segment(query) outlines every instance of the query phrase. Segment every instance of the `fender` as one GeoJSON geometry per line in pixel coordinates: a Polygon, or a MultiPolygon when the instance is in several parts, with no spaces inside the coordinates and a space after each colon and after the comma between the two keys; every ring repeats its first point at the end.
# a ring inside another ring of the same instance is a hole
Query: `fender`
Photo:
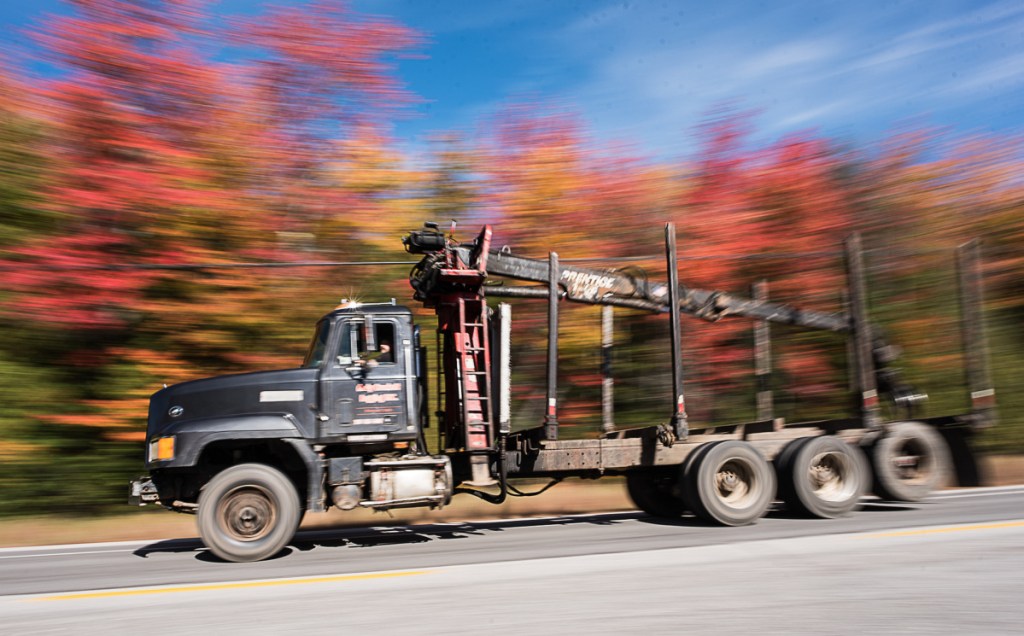
{"type": "Polygon", "coordinates": [[[147,468],[151,470],[169,468],[185,468],[195,466],[203,449],[211,443],[224,440],[289,439],[302,439],[303,436],[293,416],[283,413],[233,416],[188,421],[168,428],[162,431],[161,437],[174,435],[175,439],[174,459],[164,461],[149,461],[147,453],[147,468]]]}

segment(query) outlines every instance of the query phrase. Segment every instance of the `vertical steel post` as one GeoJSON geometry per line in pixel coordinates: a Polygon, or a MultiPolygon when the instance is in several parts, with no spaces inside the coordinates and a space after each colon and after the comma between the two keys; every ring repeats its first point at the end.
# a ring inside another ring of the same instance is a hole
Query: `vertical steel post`
{"type": "Polygon", "coordinates": [[[498,412],[499,434],[506,435],[511,432],[511,360],[510,356],[511,342],[511,305],[501,302],[498,306],[498,356],[499,360],[498,389],[495,393],[499,399],[498,406],[498,412]]]}
{"type": "Polygon", "coordinates": [[[846,260],[848,281],[851,333],[856,361],[856,382],[861,400],[861,413],[864,425],[870,428],[878,428],[881,424],[873,353],[871,327],[867,319],[867,304],[865,274],[860,234],[856,233],[846,240],[846,260]]]}
{"type": "Polygon", "coordinates": [[[552,251],[549,255],[549,279],[548,318],[547,383],[547,403],[543,434],[545,440],[558,440],[557,401],[557,380],[558,358],[559,284],[560,272],[558,254],[552,251]]]}
{"type": "Polygon", "coordinates": [[[681,345],[681,333],[679,311],[679,295],[678,266],[675,227],[673,223],[667,223],[665,227],[667,268],[669,280],[669,307],[674,409],[671,420],[674,436],[680,440],[685,440],[688,435],[688,420],[685,408],[685,403],[683,389],[683,371],[681,345]]]}
{"type": "Polygon", "coordinates": [[[964,351],[966,383],[970,394],[971,410],[977,426],[989,426],[995,423],[995,392],[990,372],[988,346],[982,310],[983,292],[983,284],[980,267],[980,243],[976,239],[957,247],[957,263],[960,304],[960,316],[962,340],[964,351]]]}
{"type": "Polygon", "coordinates": [[[447,390],[445,383],[445,375],[443,371],[445,360],[443,353],[442,332],[439,326],[436,332],[435,349],[435,369],[437,372],[437,394],[436,392],[437,406],[435,412],[438,422],[438,452],[442,452],[447,448],[446,431],[446,419],[444,412],[446,401],[445,391],[447,390]]]}
{"type": "MultiPolygon", "coordinates": [[[[757,386],[756,403],[757,419],[761,421],[771,420],[774,416],[773,409],[773,395],[771,387],[771,374],[772,370],[770,332],[769,323],[763,319],[754,323],[754,342],[755,374],[757,386]]],[[[753,298],[758,301],[767,302],[768,298],[768,281],[762,280],[753,284],[751,292],[753,298]]]]}
{"type": "MultiPolygon", "coordinates": [[[[856,350],[852,336],[847,336],[845,344],[847,389],[852,394],[857,391],[858,385],[856,367],[856,350]]],[[[847,317],[851,315],[849,291],[843,288],[840,292],[840,304],[847,317]]]]}
{"type": "Polygon", "coordinates": [[[601,352],[602,398],[602,432],[611,433],[615,429],[613,412],[614,406],[614,398],[613,391],[614,381],[612,372],[613,328],[613,307],[605,304],[601,309],[601,331],[602,335],[601,352]]]}

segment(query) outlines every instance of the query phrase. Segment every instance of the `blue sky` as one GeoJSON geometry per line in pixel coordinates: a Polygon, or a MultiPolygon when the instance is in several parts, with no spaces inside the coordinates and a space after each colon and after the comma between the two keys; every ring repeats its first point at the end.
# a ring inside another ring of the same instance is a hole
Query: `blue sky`
{"type": "MultiPolygon", "coordinates": [[[[956,131],[1020,134],[1024,125],[1024,2],[951,0],[892,2],[765,1],[699,2],[661,0],[603,1],[508,0],[497,2],[442,0],[355,0],[355,9],[393,18],[426,34],[425,58],[400,62],[399,77],[424,101],[394,131],[401,143],[416,148],[432,131],[472,128],[510,102],[541,101],[578,113],[597,139],[629,142],[648,154],[661,157],[686,155],[692,148],[692,132],[707,114],[724,103],[755,111],[757,134],[771,139],[792,131],[810,130],[854,142],[869,142],[906,125],[946,126],[956,131]]],[[[60,4],[57,0],[2,0],[0,14],[6,33],[60,4]]],[[[215,10],[255,12],[264,1],[222,0],[215,10]]]]}

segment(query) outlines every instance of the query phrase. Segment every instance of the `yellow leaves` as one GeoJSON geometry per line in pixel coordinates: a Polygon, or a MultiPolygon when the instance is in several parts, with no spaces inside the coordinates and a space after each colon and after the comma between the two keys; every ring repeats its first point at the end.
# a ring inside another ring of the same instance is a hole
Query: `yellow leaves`
{"type": "Polygon", "coordinates": [[[0,461],[7,462],[13,462],[26,457],[30,457],[39,452],[45,449],[44,445],[27,442],[0,439],[0,461]]]}

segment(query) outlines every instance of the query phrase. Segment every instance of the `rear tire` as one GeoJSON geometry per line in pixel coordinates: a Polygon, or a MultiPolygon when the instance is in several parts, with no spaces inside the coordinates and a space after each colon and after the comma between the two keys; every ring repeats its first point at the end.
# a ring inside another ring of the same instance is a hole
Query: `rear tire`
{"type": "Polygon", "coordinates": [[[238,562],[258,561],[274,556],[293,538],[301,518],[302,510],[297,492],[291,481],[277,469],[261,464],[242,464],[227,469],[218,474],[203,487],[198,500],[197,522],[201,538],[214,554],[227,561],[238,562]]]}
{"type": "Polygon", "coordinates": [[[880,498],[898,501],[913,502],[921,500],[934,490],[944,485],[952,474],[952,462],[949,448],[941,435],[930,427],[920,422],[902,422],[889,425],[885,436],[876,441],[870,453],[874,475],[874,491],[880,498]]]}
{"type": "Polygon", "coordinates": [[[671,468],[645,468],[629,471],[626,475],[626,483],[629,496],[639,509],[652,516],[666,518],[680,518],[686,510],[685,504],[680,496],[676,492],[678,481],[676,471],[671,468]]]}
{"type": "Polygon", "coordinates": [[[762,455],[749,443],[738,441],[726,441],[707,445],[706,449],[698,449],[695,456],[684,471],[686,503],[699,516],[705,520],[728,526],[749,525],[764,515],[774,498],[776,485],[775,474],[762,455]]]}
{"type": "Polygon", "coordinates": [[[781,496],[790,510],[821,518],[834,518],[848,513],[857,505],[869,485],[870,471],[866,458],[861,450],[834,436],[823,436],[794,441],[780,456],[777,465],[781,496]]]}
{"type": "MultiPolygon", "coordinates": [[[[787,477],[791,472],[792,460],[797,451],[812,438],[808,437],[801,437],[793,440],[786,445],[775,457],[772,461],[772,465],[775,470],[777,478],[777,498],[785,503],[790,501],[794,498],[793,489],[793,479],[787,477]]],[[[789,503],[786,503],[788,509],[792,509],[789,503]]]]}

